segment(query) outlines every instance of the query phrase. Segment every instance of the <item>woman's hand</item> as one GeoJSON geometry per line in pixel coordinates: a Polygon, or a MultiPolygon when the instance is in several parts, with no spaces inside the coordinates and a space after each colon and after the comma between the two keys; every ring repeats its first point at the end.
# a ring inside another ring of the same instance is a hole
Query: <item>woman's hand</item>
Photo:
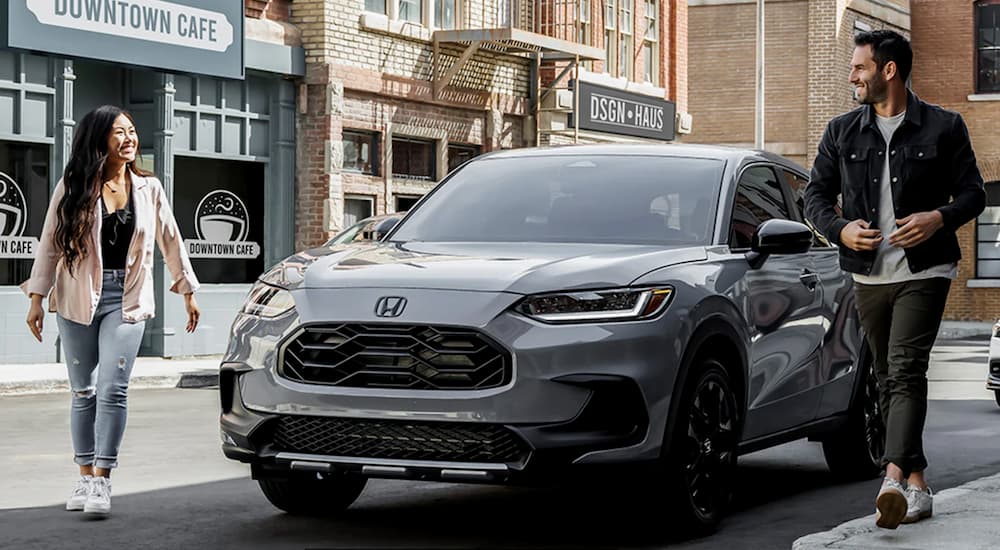
{"type": "Polygon", "coordinates": [[[28,312],[26,321],[31,332],[38,341],[42,343],[42,333],[45,314],[42,305],[42,297],[37,294],[31,294],[31,304],[28,312]]]}
{"type": "Polygon", "coordinates": [[[200,310],[194,297],[194,293],[188,293],[184,295],[185,301],[185,306],[188,316],[188,322],[185,330],[189,333],[193,332],[196,328],[198,324],[200,316],[200,310]]]}

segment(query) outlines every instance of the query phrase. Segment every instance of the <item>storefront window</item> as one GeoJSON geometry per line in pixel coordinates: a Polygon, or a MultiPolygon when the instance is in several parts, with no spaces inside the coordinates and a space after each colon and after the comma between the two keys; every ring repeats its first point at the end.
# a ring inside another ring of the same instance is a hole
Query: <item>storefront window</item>
{"type": "Polygon", "coordinates": [[[985,186],[987,196],[986,207],[983,212],[978,216],[976,225],[977,235],[976,268],[978,278],[1000,278],[1000,182],[988,182],[985,186]]]}
{"type": "Polygon", "coordinates": [[[28,278],[31,270],[49,201],[49,145],[17,143],[0,141],[0,286],[18,285],[28,278]]]}
{"type": "Polygon", "coordinates": [[[393,177],[426,180],[436,180],[435,157],[435,141],[401,137],[392,137],[392,154],[393,158],[392,167],[393,177]]]}
{"type": "Polygon", "coordinates": [[[197,276],[202,283],[252,283],[260,276],[264,268],[264,221],[265,211],[263,205],[265,164],[259,163],[175,156],[174,212],[197,276]]]}
{"type": "Polygon", "coordinates": [[[363,174],[378,175],[378,133],[349,130],[343,130],[343,170],[359,172],[363,174]]]}

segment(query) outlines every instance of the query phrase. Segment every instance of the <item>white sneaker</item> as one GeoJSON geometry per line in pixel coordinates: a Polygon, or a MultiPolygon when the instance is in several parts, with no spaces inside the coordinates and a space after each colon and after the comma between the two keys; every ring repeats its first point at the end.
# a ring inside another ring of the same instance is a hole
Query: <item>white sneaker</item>
{"type": "Polygon", "coordinates": [[[928,487],[924,490],[917,489],[916,487],[909,487],[906,494],[908,507],[907,512],[902,522],[903,524],[914,523],[923,519],[931,517],[933,506],[933,498],[931,489],[928,487]]]}
{"type": "Polygon", "coordinates": [[[904,489],[901,483],[891,478],[886,477],[883,482],[876,499],[876,526],[888,529],[896,529],[906,514],[907,510],[907,501],[904,489]]]}
{"type": "Polygon", "coordinates": [[[81,476],[78,481],[71,496],[66,503],[66,510],[71,511],[79,511],[83,510],[86,502],[90,493],[90,489],[92,480],[92,475],[81,476]]]}
{"type": "Polygon", "coordinates": [[[105,515],[110,513],[111,509],[111,483],[109,479],[101,476],[95,476],[91,483],[91,490],[83,509],[84,513],[92,513],[105,515]]]}

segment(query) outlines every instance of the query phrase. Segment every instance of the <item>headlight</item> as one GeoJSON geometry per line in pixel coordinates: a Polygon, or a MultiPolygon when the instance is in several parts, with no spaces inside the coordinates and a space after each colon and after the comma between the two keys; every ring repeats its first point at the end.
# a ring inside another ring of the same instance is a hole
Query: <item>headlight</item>
{"type": "Polygon", "coordinates": [[[993,326],[992,332],[992,336],[995,337],[1000,337],[1000,320],[998,320],[993,326]]]}
{"type": "Polygon", "coordinates": [[[277,317],[294,308],[294,301],[290,292],[257,281],[252,288],[243,307],[243,313],[267,318],[277,317]]]}
{"type": "Polygon", "coordinates": [[[661,312],[669,302],[673,292],[672,287],[647,289],[619,289],[558,293],[532,296],[525,299],[517,306],[517,310],[531,318],[550,323],[571,323],[601,321],[627,321],[651,318],[661,312]]]}

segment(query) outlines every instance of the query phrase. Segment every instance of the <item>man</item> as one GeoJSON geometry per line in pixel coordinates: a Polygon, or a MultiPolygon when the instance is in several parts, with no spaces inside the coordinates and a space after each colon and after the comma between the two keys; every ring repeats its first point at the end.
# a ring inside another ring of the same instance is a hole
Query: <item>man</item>
{"type": "Polygon", "coordinates": [[[905,86],[913,63],[910,43],[897,33],[885,29],[857,34],[849,79],[861,107],[831,119],[820,142],[805,195],[806,215],[829,239],[839,245],[840,266],[854,275],[857,310],[874,358],[874,367],[880,386],[880,404],[886,427],[886,445],[882,463],[886,473],[876,498],[877,526],[891,529],[932,515],[932,496],[923,473],[928,464],[923,453],[922,436],[926,413],[928,361],[961,253],[955,231],[985,210],[985,192],[965,123],[960,115],[924,102],[905,86]],[[837,215],[837,196],[842,195],[841,215],[837,215]]]}

